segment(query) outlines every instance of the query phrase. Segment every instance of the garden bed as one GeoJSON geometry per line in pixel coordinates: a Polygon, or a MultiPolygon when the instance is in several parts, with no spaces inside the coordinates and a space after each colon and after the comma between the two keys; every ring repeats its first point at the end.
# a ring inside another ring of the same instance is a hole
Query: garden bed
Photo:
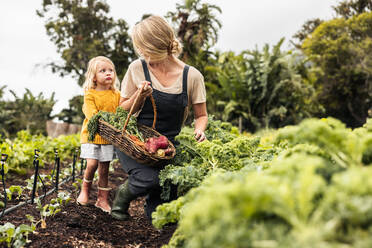
{"type": "MultiPolygon", "coordinates": [[[[28,235],[31,242],[25,247],[135,247],[139,248],[146,247],[160,247],[168,242],[176,227],[172,226],[167,227],[162,230],[155,229],[147,219],[143,209],[144,198],[140,198],[132,202],[129,211],[132,219],[125,221],[120,221],[113,219],[110,215],[95,207],[94,204],[96,198],[97,186],[93,185],[91,197],[91,203],[87,206],[78,206],[75,201],[78,193],[70,182],[69,182],[60,187],[60,191],[66,191],[71,193],[72,201],[62,208],[62,211],[58,213],[53,217],[46,218],[46,228],[41,228],[40,223],[37,227],[35,233],[28,235]]],[[[40,219],[40,214],[35,205],[28,204],[6,215],[0,220],[0,224],[10,222],[16,226],[23,224],[30,224],[25,215],[30,214],[36,219],[40,219]]],[[[119,163],[114,163],[114,172],[110,172],[109,179],[109,186],[114,189],[110,193],[110,198],[112,203],[117,187],[126,180],[127,176],[121,168],[119,163]]],[[[43,204],[49,203],[49,200],[56,197],[55,192],[44,200],[43,204]]],[[[13,183],[7,180],[7,188],[13,183]]],[[[4,242],[0,247],[7,247],[4,242]]]]}

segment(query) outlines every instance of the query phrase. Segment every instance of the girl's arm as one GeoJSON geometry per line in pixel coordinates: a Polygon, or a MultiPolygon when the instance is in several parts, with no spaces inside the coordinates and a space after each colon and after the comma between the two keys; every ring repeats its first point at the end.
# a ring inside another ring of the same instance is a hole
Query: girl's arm
{"type": "Polygon", "coordinates": [[[99,111],[96,106],[95,102],[94,97],[92,94],[88,93],[87,92],[84,96],[84,101],[82,110],[85,116],[88,120],[99,111]]]}
{"type": "Polygon", "coordinates": [[[200,142],[206,139],[205,133],[204,132],[207,126],[208,120],[208,118],[206,106],[206,102],[203,103],[193,104],[193,108],[195,121],[195,128],[194,132],[195,134],[195,138],[200,142]]]}

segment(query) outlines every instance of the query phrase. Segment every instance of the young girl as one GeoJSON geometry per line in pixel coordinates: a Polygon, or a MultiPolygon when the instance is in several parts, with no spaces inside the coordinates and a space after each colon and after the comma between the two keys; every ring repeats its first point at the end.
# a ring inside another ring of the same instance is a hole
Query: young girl
{"type": "Polygon", "coordinates": [[[90,118],[99,111],[114,112],[119,104],[120,96],[120,92],[115,89],[115,84],[117,77],[113,62],[109,59],[103,56],[99,56],[89,60],[88,68],[85,76],[86,80],[83,86],[84,90],[84,99],[83,110],[85,117],[81,133],[81,158],[87,159],[87,166],[85,171],[80,194],[76,202],[81,205],[88,204],[90,190],[95,172],[98,167],[98,194],[95,206],[106,212],[110,212],[111,208],[108,199],[110,188],[108,188],[108,180],[109,164],[113,157],[113,146],[97,134],[93,142],[88,142],[88,134],[87,125],[90,118]]]}

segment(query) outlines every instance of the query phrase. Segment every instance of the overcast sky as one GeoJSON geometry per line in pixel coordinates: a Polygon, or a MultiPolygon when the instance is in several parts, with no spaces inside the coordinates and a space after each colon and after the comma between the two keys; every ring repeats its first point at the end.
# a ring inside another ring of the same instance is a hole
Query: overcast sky
{"type": "MultiPolygon", "coordinates": [[[[0,87],[6,85],[8,90],[13,90],[21,97],[27,87],[35,94],[42,93],[49,98],[54,91],[57,101],[53,113],[57,113],[63,108],[67,108],[69,99],[73,96],[83,93],[75,80],[69,77],[61,78],[41,66],[48,62],[60,59],[55,47],[46,34],[44,26],[44,20],[36,15],[36,9],[40,9],[42,0],[14,0],[10,1],[2,1],[2,9],[0,17],[0,87]]],[[[293,34],[297,32],[305,21],[313,18],[330,19],[334,15],[331,7],[337,4],[338,0],[207,0],[207,2],[215,4],[221,8],[223,13],[218,16],[223,25],[219,35],[219,40],[214,48],[224,51],[231,50],[238,52],[247,49],[254,49],[256,45],[260,48],[266,43],[271,45],[277,43],[282,37],[286,37],[286,42],[282,48],[286,49],[290,47],[289,42],[293,34]]],[[[171,10],[175,10],[176,4],[182,0],[135,0],[131,1],[121,0],[107,0],[111,8],[110,13],[115,19],[122,18],[132,27],[143,15],[148,13],[160,15],[164,15],[171,10]]],[[[6,99],[12,99],[11,95],[7,94],[6,99]]]]}

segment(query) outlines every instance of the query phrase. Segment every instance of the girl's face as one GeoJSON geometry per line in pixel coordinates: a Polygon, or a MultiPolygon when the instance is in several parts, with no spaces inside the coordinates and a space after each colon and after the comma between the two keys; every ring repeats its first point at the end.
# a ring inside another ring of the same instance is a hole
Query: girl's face
{"type": "Polygon", "coordinates": [[[97,70],[94,79],[97,85],[96,90],[106,90],[110,89],[110,86],[113,85],[114,81],[115,73],[114,69],[111,64],[105,61],[99,61],[97,65],[97,70]]]}

